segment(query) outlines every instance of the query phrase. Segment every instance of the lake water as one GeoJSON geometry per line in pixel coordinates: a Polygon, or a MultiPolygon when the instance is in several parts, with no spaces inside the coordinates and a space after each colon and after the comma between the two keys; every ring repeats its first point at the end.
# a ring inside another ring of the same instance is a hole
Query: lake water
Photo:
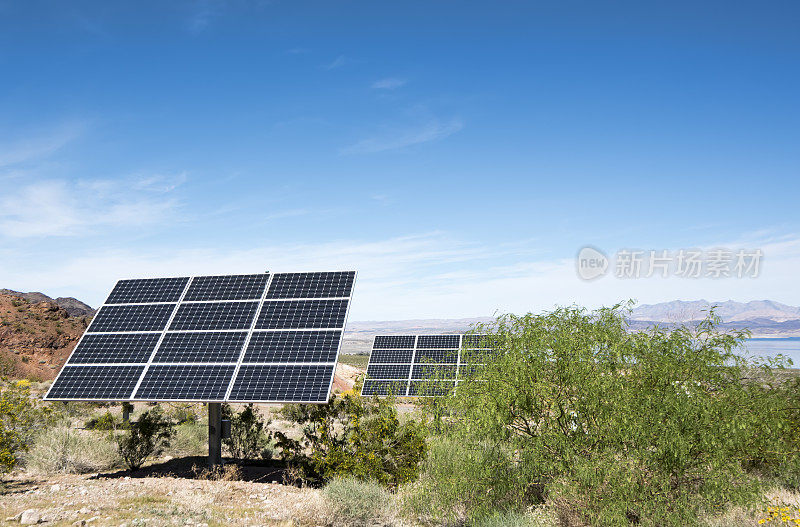
{"type": "Polygon", "coordinates": [[[781,354],[791,359],[793,363],[793,368],[800,368],[800,337],[794,337],[790,338],[753,338],[746,341],[747,356],[751,356],[774,357],[781,354]]]}

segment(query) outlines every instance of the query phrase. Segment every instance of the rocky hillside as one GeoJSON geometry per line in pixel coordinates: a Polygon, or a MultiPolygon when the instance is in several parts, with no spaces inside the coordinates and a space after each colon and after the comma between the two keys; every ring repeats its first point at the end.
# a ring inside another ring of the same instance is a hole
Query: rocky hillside
{"type": "Polygon", "coordinates": [[[60,299],[54,300],[40,293],[20,293],[4,291],[0,296],[0,373],[18,377],[45,380],[54,378],[76,344],[92,317],[85,314],[72,315],[67,308],[76,313],[82,313],[85,308],[93,313],[90,307],[74,299],[60,299]],[[58,300],[62,301],[60,306],[58,300]]]}
{"type": "Polygon", "coordinates": [[[24,299],[31,303],[48,302],[54,303],[68,312],[72,316],[94,316],[95,310],[88,305],[73,297],[59,297],[54,299],[40,292],[32,292],[24,293],[7,289],[0,289],[0,295],[6,295],[13,296],[24,299]]]}

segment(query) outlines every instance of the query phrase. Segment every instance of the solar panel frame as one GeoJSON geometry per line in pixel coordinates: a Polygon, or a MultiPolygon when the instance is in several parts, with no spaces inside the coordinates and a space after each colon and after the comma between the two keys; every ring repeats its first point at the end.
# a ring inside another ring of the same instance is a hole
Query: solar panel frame
{"type": "MultiPolygon", "coordinates": [[[[108,334],[135,335],[147,333],[160,335],[158,341],[145,362],[127,363],[81,363],[69,364],[69,357],[65,367],[75,368],[124,366],[142,368],[134,387],[126,397],[118,396],[111,398],[94,398],[78,396],[70,397],[51,397],[64,371],[74,371],[62,368],[44,398],[48,400],[67,400],[167,402],[174,401],[222,402],[227,399],[234,387],[239,372],[243,366],[301,366],[305,367],[330,366],[331,372],[324,400],[305,401],[295,400],[250,400],[236,399],[235,402],[276,403],[306,402],[311,403],[323,403],[330,399],[333,386],[335,370],[341,351],[344,328],[349,314],[353,291],[357,275],[357,271],[333,271],[335,275],[351,274],[349,294],[345,297],[289,298],[275,301],[340,300],[345,302],[344,314],[337,319],[337,325],[333,327],[329,324],[324,327],[294,327],[260,331],[256,328],[260,313],[267,300],[271,282],[276,275],[323,275],[327,273],[264,273],[267,278],[251,320],[249,329],[233,330],[210,330],[172,329],[173,322],[182,305],[206,303],[248,302],[256,299],[216,300],[186,300],[186,296],[196,277],[176,277],[172,280],[187,279],[179,298],[173,302],[147,302],[132,304],[104,304],[99,308],[95,318],[81,337],[72,353],[76,351],[87,336],[108,334]],[[218,367],[229,366],[234,368],[225,391],[225,397],[219,400],[154,397],[141,397],[139,391],[151,367],[158,366],[213,366],[218,367]],[[335,355],[322,362],[299,360],[295,362],[245,362],[245,354],[253,334],[270,331],[304,332],[311,331],[337,332],[335,355]],[[247,331],[247,335],[236,360],[228,362],[159,362],[157,355],[166,336],[181,333],[220,333],[234,332],[241,332],[247,331]],[[92,325],[103,310],[111,307],[133,305],[140,306],[171,305],[172,309],[166,322],[160,330],[134,331],[92,332],[92,325]]],[[[246,277],[252,275],[219,275],[204,278],[246,277]]],[[[166,278],[142,280],[170,280],[166,278]]]]}

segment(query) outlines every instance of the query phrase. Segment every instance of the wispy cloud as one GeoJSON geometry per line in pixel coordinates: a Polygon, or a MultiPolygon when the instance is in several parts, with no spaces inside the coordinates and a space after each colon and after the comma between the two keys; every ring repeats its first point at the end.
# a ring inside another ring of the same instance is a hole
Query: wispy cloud
{"type": "Polygon", "coordinates": [[[177,199],[165,195],[175,188],[174,183],[166,186],[144,178],[140,179],[70,181],[62,179],[44,180],[20,187],[0,197],[0,237],[12,238],[57,237],[87,235],[106,227],[127,227],[148,225],[158,223],[174,213],[179,204],[177,199]]]}
{"type": "Polygon", "coordinates": [[[359,154],[374,153],[404,149],[411,146],[443,139],[462,130],[465,124],[459,119],[454,119],[447,121],[431,120],[420,126],[388,131],[381,135],[364,139],[352,145],[340,149],[340,154],[359,154]]]}
{"type": "Polygon", "coordinates": [[[134,178],[133,187],[137,190],[162,193],[171,192],[186,182],[189,175],[185,172],[181,172],[176,174],[162,174],[140,175],[134,178]]]}
{"type": "Polygon", "coordinates": [[[398,78],[385,78],[376,81],[372,83],[371,88],[376,89],[391,90],[399,88],[407,84],[407,80],[398,78]]]}
{"type": "Polygon", "coordinates": [[[193,4],[193,10],[187,22],[187,27],[190,32],[195,33],[202,33],[210,24],[211,19],[218,14],[222,6],[221,0],[199,0],[193,4]]]}
{"type": "Polygon", "coordinates": [[[379,239],[343,239],[320,243],[263,244],[237,248],[223,247],[210,242],[200,247],[143,247],[119,249],[83,249],[59,255],[57,266],[51,259],[31,257],[21,258],[0,245],[0,273],[7,287],[19,290],[40,290],[56,296],[76,296],[94,305],[100,302],[118,279],[136,277],[236,273],[333,269],[355,269],[359,271],[351,316],[352,320],[391,320],[417,318],[448,318],[490,315],[496,311],[522,313],[576,303],[590,307],[608,305],[632,297],[645,304],[677,299],[748,300],[768,298],[796,306],[800,288],[795,278],[800,259],[800,236],[791,235],[766,243],[757,243],[765,252],[763,274],[756,279],[682,279],[677,277],[624,280],[609,276],[593,282],[581,281],[576,274],[574,256],[543,256],[537,242],[482,244],[461,240],[440,231],[379,239]]]}
{"type": "Polygon", "coordinates": [[[0,143],[0,168],[5,168],[33,161],[40,161],[58,151],[81,135],[84,129],[83,124],[72,123],[60,126],[38,136],[0,143]]]}
{"type": "Polygon", "coordinates": [[[326,70],[334,70],[340,68],[345,65],[350,63],[351,59],[343,55],[339,55],[332,61],[322,66],[326,70]]]}

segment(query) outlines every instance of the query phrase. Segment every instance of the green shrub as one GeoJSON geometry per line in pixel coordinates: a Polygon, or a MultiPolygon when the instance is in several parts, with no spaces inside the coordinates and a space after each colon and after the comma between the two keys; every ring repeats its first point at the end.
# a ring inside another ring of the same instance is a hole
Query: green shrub
{"type": "Polygon", "coordinates": [[[387,524],[391,514],[390,506],[392,501],[392,497],[383,486],[377,483],[345,477],[334,477],[325,487],[322,492],[323,498],[331,523],[335,527],[362,527],[387,524]]]}
{"type": "Polygon", "coordinates": [[[179,404],[181,405],[170,404],[168,407],[168,415],[175,420],[177,424],[192,423],[199,421],[200,417],[198,410],[198,405],[194,404],[179,404]]]}
{"type": "Polygon", "coordinates": [[[269,423],[251,403],[238,412],[233,411],[230,405],[225,404],[222,408],[223,419],[231,419],[231,433],[230,437],[222,440],[233,458],[238,460],[260,458],[269,459],[273,455],[270,446],[271,437],[267,427],[269,423]]]}
{"type": "Polygon", "coordinates": [[[424,424],[411,419],[400,422],[393,400],[389,398],[362,398],[355,391],[333,399],[326,405],[285,405],[282,412],[285,419],[302,426],[302,437],[297,441],[280,432],[275,433],[276,445],[281,451],[282,458],[291,465],[299,467],[309,482],[326,482],[337,476],[351,476],[364,481],[374,481],[389,487],[394,487],[414,479],[418,475],[420,462],[424,457],[426,449],[424,424]]]}
{"type": "Polygon", "coordinates": [[[20,455],[29,449],[32,439],[47,420],[49,412],[45,409],[39,407],[32,399],[30,392],[30,382],[26,380],[18,381],[8,381],[0,378],[0,476],[12,470],[17,464],[20,455]]]}
{"type": "Polygon", "coordinates": [[[85,422],[84,426],[88,429],[102,431],[112,431],[117,429],[120,425],[114,415],[107,411],[105,413],[98,416],[93,416],[85,422]]]}
{"type": "Polygon", "coordinates": [[[46,475],[61,473],[91,473],[110,469],[118,465],[119,457],[115,443],[110,439],[72,429],[66,426],[56,426],[42,431],[34,440],[32,448],[24,457],[24,463],[27,469],[35,473],[46,475]]]}
{"type": "Polygon", "coordinates": [[[764,408],[768,401],[764,391],[749,388],[745,361],[735,354],[747,332],[722,333],[713,313],[696,327],[680,327],[668,332],[660,328],[630,334],[620,307],[589,312],[574,306],[541,315],[503,316],[494,325],[476,330],[491,335],[496,351],[474,377],[467,374],[454,397],[442,398],[432,421],[440,419],[439,435],[446,439],[452,451],[432,453],[420,483],[418,502],[436,503],[444,518],[462,508],[472,520],[493,515],[498,509],[511,511],[546,500],[558,508],[562,521],[600,525],[696,525],[699,512],[720,510],[727,504],[751,504],[761,497],[758,480],[745,472],[746,451],[766,436],[759,448],[764,452],[775,446],[774,433],[754,424],[753,408],[764,408]]]}
{"type": "Polygon", "coordinates": [[[156,406],[142,413],[137,421],[131,423],[127,431],[117,438],[119,452],[128,467],[132,470],[140,468],[147,458],[161,454],[165,448],[170,447],[170,440],[174,437],[175,427],[173,421],[162,414],[160,407],[156,406]]]}

